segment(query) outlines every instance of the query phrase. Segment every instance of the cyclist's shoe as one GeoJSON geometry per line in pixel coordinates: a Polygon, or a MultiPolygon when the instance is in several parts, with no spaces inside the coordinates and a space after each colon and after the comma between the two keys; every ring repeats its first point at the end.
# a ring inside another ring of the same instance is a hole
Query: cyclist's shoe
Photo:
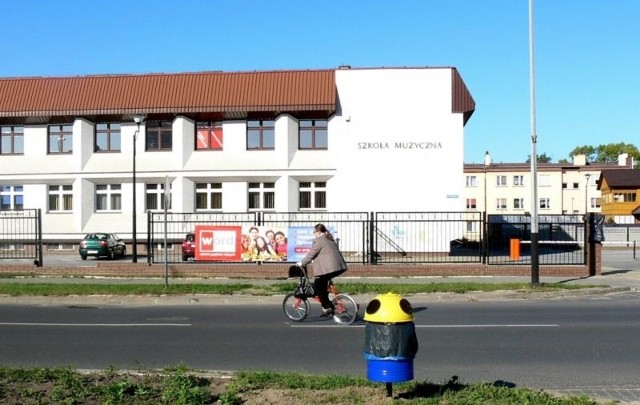
{"type": "Polygon", "coordinates": [[[333,309],[329,308],[325,309],[324,309],[322,314],[319,316],[324,317],[331,317],[335,314],[334,313],[333,309]]]}

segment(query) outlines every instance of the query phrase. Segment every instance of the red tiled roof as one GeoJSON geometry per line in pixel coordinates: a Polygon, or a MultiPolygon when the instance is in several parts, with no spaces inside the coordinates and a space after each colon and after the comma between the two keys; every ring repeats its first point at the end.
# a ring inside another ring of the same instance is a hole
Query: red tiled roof
{"type": "Polygon", "coordinates": [[[0,79],[0,117],[27,117],[105,115],[217,112],[304,111],[324,111],[330,114],[335,112],[337,99],[334,70],[301,70],[296,71],[240,72],[229,73],[217,72],[129,75],[104,75],[98,76],[11,78],[0,79]]]}

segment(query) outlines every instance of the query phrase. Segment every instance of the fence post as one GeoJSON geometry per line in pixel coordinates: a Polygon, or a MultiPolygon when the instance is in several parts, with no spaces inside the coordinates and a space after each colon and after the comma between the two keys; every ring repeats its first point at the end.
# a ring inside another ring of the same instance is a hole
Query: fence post
{"type": "Polygon", "coordinates": [[[376,225],[374,219],[374,213],[370,211],[370,216],[369,223],[370,221],[369,232],[369,262],[374,265],[377,264],[377,260],[375,248],[375,227],[376,225]]]}
{"type": "Polygon", "coordinates": [[[36,212],[37,216],[36,221],[37,249],[37,253],[38,257],[36,261],[36,267],[43,267],[43,243],[42,226],[42,222],[41,209],[39,208],[36,212]]]}
{"type": "Polygon", "coordinates": [[[486,265],[488,260],[487,258],[488,254],[487,255],[488,250],[487,229],[488,225],[487,224],[488,216],[486,210],[482,212],[481,225],[481,233],[482,231],[481,240],[481,262],[486,265]]]}

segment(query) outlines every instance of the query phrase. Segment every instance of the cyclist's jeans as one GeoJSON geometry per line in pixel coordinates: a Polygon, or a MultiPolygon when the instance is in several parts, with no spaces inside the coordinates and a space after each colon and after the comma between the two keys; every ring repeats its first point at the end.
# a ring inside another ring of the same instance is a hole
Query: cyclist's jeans
{"type": "Polygon", "coordinates": [[[314,282],[314,288],[319,299],[323,309],[329,309],[334,310],[333,305],[328,296],[328,285],[331,280],[335,277],[340,275],[346,271],[346,269],[341,270],[326,274],[315,277],[314,282]]]}

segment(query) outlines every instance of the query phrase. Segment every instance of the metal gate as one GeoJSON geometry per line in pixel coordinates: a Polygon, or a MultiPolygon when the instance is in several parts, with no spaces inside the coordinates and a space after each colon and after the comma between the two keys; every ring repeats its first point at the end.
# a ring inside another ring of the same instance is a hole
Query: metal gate
{"type": "Polygon", "coordinates": [[[0,210],[0,260],[5,259],[19,259],[32,260],[34,264],[40,267],[43,265],[43,253],[42,236],[41,213],[41,209],[27,209],[23,210],[0,210]]]}

